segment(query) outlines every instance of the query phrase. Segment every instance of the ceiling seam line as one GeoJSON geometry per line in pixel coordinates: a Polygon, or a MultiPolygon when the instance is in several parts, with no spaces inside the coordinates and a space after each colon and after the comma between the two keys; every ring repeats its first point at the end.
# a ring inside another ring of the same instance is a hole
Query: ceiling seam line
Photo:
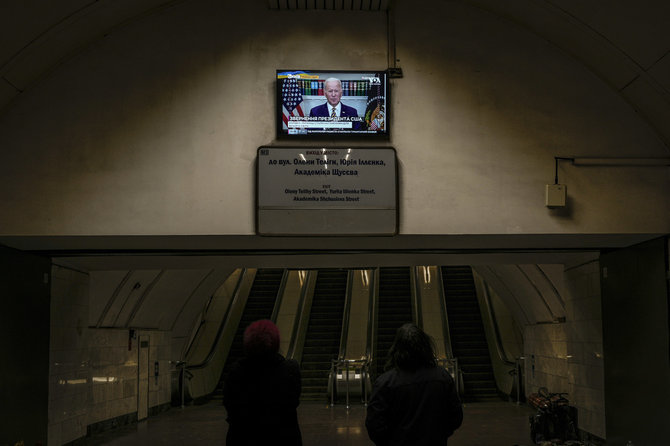
{"type": "Polygon", "coordinates": [[[543,269],[537,264],[533,265],[535,266],[537,270],[544,278],[547,282],[552,291],[565,310],[565,299],[563,298],[558,290],[555,286],[553,282],[543,269]]]}
{"type": "Polygon", "coordinates": [[[539,298],[545,306],[547,310],[554,321],[557,317],[552,310],[551,306],[547,302],[544,296],[541,292],[537,286],[529,276],[523,269],[520,265],[516,265],[517,268],[530,284],[535,291],[539,298]]]}
{"type": "Polygon", "coordinates": [[[599,37],[605,42],[618,52],[625,56],[625,58],[631,62],[642,71],[645,71],[643,66],[641,65],[634,59],[625,51],[618,46],[612,41],[603,34],[597,30],[593,27],[589,25],[578,17],[557,5],[549,0],[542,0],[547,4],[564,14],[565,16],[569,17],[579,24],[583,27],[599,37]]]}
{"type": "MultiPolygon", "coordinates": [[[[186,307],[195,294],[199,291],[208,278],[217,271],[216,268],[212,268],[205,274],[194,288],[177,313],[177,314],[171,323],[170,331],[174,330],[177,322],[186,307]]],[[[213,293],[215,293],[218,289],[237,269],[233,269],[233,271],[225,277],[223,279],[217,286],[213,293]]]]}
{"type": "Polygon", "coordinates": [[[121,290],[125,285],[133,273],[133,270],[129,270],[125,275],[112,294],[111,298],[107,302],[100,316],[96,325],[98,329],[101,327],[109,312],[113,304],[116,300],[121,290]]]}
{"type": "MultiPolygon", "coordinates": [[[[652,76],[647,72],[657,61],[648,68],[646,68],[638,62],[619,46],[603,34],[593,27],[589,25],[578,17],[570,13],[566,10],[556,5],[550,0],[542,0],[579,24],[585,29],[588,30],[608,44],[613,49],[622,55],[638,69],[638,76],[619,90],[621,92],[634,81],[641,77],[654,87],[655,90],[668,94],[668,91],[652,76]]],[[[660,60],[668,54],[667,52],[658,60],[660,60]]]]}
{"type": "Polygon", "coordinates": [[[4,76],[6,75],[2,75],[2,80],[6,83],[17,92],[19,93],[23,93],[24,90],[21,89],[14,84],[8,79],[4,76]]]}
{"type": "Polygon", "coordinates": [[[11,56],[7,60],[4,64],[0,65],[0,71],[2,71],[14,61],[21,54],[28,48],[40,40],[41,38],[49,33],[63,23],[67,21],[73,17],[79,14],[84,10],[88,9],[93,5],[99,1],[97,0],[93,0],[87,4],[77,9],[50,26],[45,30],[27,43],[11,56]]]}
{"type": "Polygon", "coordinates": [[[142,305],[157,283],[161,279],[164,274],[166,270],[162,269],[159,274],[155,277],[145,289],[133,306],[127,320],[126,319],[125,327],[130,327],[137,314],[140,310],[142,305]]]}
{"type": "Polygon", "coordinates": [[[484,266],[496,279],[507,292],[511,298],[516,304],[521,313],[524,317],[526,325],[530,325],[531,320],[528,314],[523,306],[518,300],[515,293],[511,290],[507,284],[493,268],[494,267],[488,266],[484,266]]]}

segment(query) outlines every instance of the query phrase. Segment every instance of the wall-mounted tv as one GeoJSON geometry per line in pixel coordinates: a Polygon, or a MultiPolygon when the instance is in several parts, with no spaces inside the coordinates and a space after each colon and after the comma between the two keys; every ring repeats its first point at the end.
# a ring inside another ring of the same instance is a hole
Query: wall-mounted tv
{"type": "Polygon", "coordinates": [[[288,70],[277,70],[276,80],[277,104],[277,136],[282,137],[330,136],[361,137],[380,136],[385,137],[389,136],[388,77],[386,71],[288,70]]]}

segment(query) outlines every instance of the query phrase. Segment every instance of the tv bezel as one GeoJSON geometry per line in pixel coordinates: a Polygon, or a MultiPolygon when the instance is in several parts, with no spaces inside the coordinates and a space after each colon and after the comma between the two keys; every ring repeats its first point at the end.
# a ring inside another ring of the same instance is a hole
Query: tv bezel
{"type": "Polygon", "coordinates": [[[280,140],[291,140],[295,141],[304,140],[327,140],[334,139],[339,140],[343,139],[362,140],[390,140],[390,119],[391,115],[389,106],[390,102],[390,78],[388,69],[372,70],[365,69],[361,70],[315,69],[277,69],[275,73],[275,94],[276,92],[275,105],[276,138],[280,140]],[[282,129],[282,93],[280,88],[278,74],[281,72],[291,72],[294,71],[302,71],[308,73],[358,73],[384,73],[384,87],[386,92],[385,99],[385,114],[386,128],[383,133],[361,133],[339,132],[331,132],[300,134],[289,134],[282,129]]]}

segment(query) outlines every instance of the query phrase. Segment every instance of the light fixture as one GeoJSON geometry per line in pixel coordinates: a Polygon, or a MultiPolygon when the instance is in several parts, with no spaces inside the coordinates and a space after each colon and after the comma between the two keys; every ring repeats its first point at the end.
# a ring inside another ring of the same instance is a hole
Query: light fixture
{"type": "Polygon", "coordinates": [[[566,205],[567,190],[567,186],[558,182],[558,166],[559,160],[574,160],[570,158],[555,157],[555,180],[554,184],[547,184],[545,187],[545,206],[550,208],[563,207],[566,205]]]}

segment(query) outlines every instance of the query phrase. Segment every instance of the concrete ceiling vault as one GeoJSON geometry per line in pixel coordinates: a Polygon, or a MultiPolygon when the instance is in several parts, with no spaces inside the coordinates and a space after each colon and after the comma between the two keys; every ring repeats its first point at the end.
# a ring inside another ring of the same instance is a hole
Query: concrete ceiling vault
{"type": "MultiPolygon", "coordinates": [[[[461,2],[503,18],[512,25],[530,30],[577,59],[625,99],[655,130],[666,146],[670,146],[670,33],[667,26],[670,21],[670,3],[663,0],[592,2],[569,0],[461,0],[461,2]]],[[[66,0],[55,2],[45,2],[34,0],[7,0],[0,8],[0,110],[9,105],[11,101],[76,54],[124,26],[188,1],[207,8],[211,2],[192,0],[66,0]]],[[[359,10],[363,13],[389,10],[394,2],[389,0],[267,0],[267,7],[280,13],[285,9],[344,10],[359,10]]],[[[238,2],[222,2],[232,7],[238,2]]]]}
{"type": "MultiPolygon", "coordinates": [[[[653,234],[518,234],[502,236],[489,235],[415,236],[347,238],[266,238],[254,236],[124,236],[78,237],[0,236],[1,245],[54,257],[54,264],[84,272],[92,276],[92,326],[126,328],[136,326],[188,333],[196,313],[234,268],[279,267],[304,268],[473,264],[509,304],[521,324],[555,320],[565,316],[564,298],[554,265],[576,264],[596,259],[601,249],[626,247],[657,236],[653,234]]],[[[510,29],[521,28],[532,32],[575,59],[621,97],[648,123],[670,154],[670,2],[663,0],[588,2],[572,0],[452,0],[509,23],[510,29]]],[[[244,1],[208,0],[60,0],[54,3],[36,0],[5,0],[0,7],[0,114],[51,74],[81,53],[128,25],[143,26],[145,19],[186,3],[195,8],[224,10],[232,14],[244,1]]],[[[342,10],[382,14],[394,6],[394,0],[251,0],[279,15],[291,9],[314,10],[326,14],[342,10]]],[[[413,8],[426,8],[425,14],[432,13],[418,1],[413,8]]]]}

